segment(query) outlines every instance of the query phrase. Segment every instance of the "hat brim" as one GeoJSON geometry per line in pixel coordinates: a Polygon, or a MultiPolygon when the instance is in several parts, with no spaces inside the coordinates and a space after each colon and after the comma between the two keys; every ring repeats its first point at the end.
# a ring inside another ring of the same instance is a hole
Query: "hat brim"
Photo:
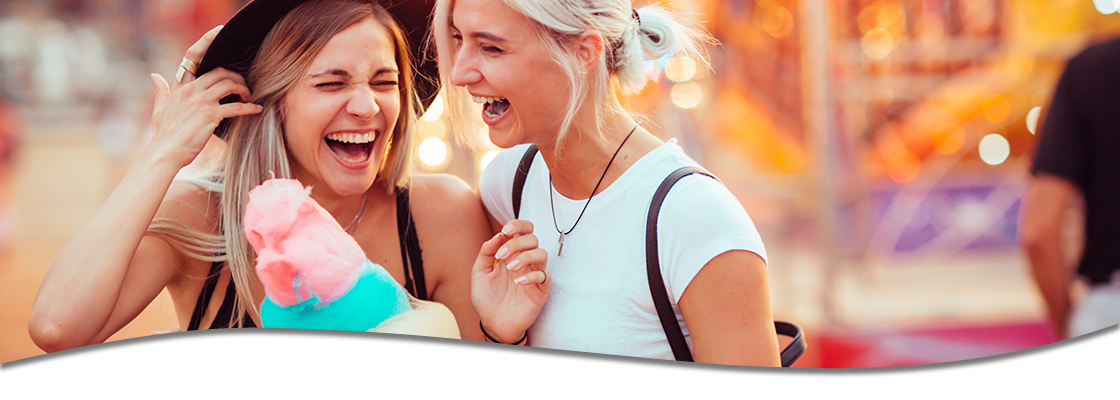
{"type": "MultiPolygon", "coordinates": [[[[307,0],[255,0],[248,3],[229,20],[215,38],[200,61],[196,72],[198,76],[220,67],[246,76],[250,66],[267,34],[287,13],[307,0]]],[[[415,68],[414,87],[422,103],[421,113],[432,103],[439,90],[438,69],[435,61],[424,55],[435,0],[378,0],[379,4],[394,17],[406,36],[415,68]]],[[[236,96],[229,96],[221,102],[236,101],[236,96]]],[[[219,128],[216,132],[221,137],[226,129],[219,128]]]]}

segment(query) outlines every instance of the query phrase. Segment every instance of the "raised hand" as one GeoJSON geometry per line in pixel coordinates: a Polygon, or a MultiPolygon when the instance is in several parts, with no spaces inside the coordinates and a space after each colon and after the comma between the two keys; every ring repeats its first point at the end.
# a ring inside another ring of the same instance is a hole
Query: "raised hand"
{"type": "Polygon", "coordinates": [[[506,224],[501,232],[483,244],[472,270],[471,298],[486,332],[502,343],[514,343],[523,336],[528,328],[536,319],[548,296],[551,283],[548,273],[545,269],[548,255],[544,250],[539,248],[536,236],[532,234],[533,226],[529,221],[515,220],[506,224]]]}
{"type": "MultiPolygon", "coordinates": [[[[231,94],[236,94],[246,101],[250,99],[250,91],[241,75],[218,67],[196,79],[192,72],[183,72],[181,80],[170,85],[160,74],[151,74],[156,89],[152,119],[153,137],[149,147],[159,157],[165,157],[184,166],[190,163],[201,151],[220,122],[225,118],[259,113],[263,110],[259,105],[244,103],[219,104],[219,100],[231,94]]],[[[219,31],[220,26],[205,34],[187,50],[185,58],[197,64],[219,31]]]]}

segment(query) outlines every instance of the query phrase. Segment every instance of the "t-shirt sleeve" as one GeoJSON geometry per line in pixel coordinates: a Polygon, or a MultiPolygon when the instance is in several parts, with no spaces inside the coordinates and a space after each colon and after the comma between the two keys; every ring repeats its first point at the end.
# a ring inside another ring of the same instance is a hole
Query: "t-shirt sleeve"
{"type": "Polygon", "coordinates": [[[732,250],[743,250],[756,253],[766,262],[767,258],[761,237],[751,219],[738,201],[719,181],[703,175],[690,175],[677,182],[666,197],[660,213],[658,223],[659,253],[663,277],[666,281],[669,295],[677,302],[693,278],[709,261],[719,255],[732,250]]]}
{"type": "Polygon", "coordinates": [[[1080,57],[1076,57],[1070,61],[1056,88],[1039,134],[1035,155],[1031,169],[1032,175],[1047,174],[1066,179],[1080,187],[1084,187],[1084,172],[1083,162],[1085,154],[1085,137],[1086,121],[1079,115],[1082,111],[1076,104],[1077,98],[1075,93],[1080,57]]]}
{"type": "Polygon", "coordinates": [[[491,162],[482,173],[479,184],[480,195],[487,210],[500,224],[504,224],[514,219],[512,203],[512,187],[516,168],[527,148],[527,145],[520,145],[500,152],[491,162]]]}

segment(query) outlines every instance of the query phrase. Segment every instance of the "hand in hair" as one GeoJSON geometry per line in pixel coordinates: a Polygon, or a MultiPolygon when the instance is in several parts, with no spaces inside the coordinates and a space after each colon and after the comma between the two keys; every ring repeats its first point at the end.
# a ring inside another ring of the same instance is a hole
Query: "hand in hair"
{"type": "MultiPolygon", "coordinates": [[[[182,166],[189,164],[202,150],[211,135],[223,119],[233,117],[260,113],[264,109],[259,105],[238,102],[221,105],[218,100],[232,94],[237,94],[247,101],[252,96],[242,75],[219,68],[195,79],[191,73],[185,73],[182,81],[169,85],[161,75],[153,73],[152,78],[155,89],[152,119],[153,137],[148,149],[159,159],[166,159],[182,166]]],[[[208,32],[187,50],[185,58],[198,62],[217,34],[220,27],[208,32]]]]}

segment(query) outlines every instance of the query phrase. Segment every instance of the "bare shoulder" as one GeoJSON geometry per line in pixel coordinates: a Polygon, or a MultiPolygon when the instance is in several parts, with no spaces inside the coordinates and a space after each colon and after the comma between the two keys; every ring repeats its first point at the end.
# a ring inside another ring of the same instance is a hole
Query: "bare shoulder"
{"type": "Polygon", "coordinates": [[[219,226],[220,218],[219,194],[205,189],[195,184],[188,182],[177,181],[172,183],[156,215],[156,219],[163,218],[170,219],[183,225],[187,228],[210,234],[217,234],[221,231],[219,226]]]}
{"type": "Polygon", "coordinates": [[[417,233],[423,249],[435,251],[424,254],[437,254],[455,259],[468,257],[472,261],[480,245],[491,234],[488,220],[478,194],[465,182],[456,176],[445,174],[415,175],[410,188],[411,211],[417,225],[417,233]]]}
{"type": "Polygon", "coordinates": [[[418,224],[424,224],[419,219],[431,219],[434,223],[456,221],[462,223],[480,219],[485,223],[485,212],[477,192],[470,187],[465,181],[456,176],[448,174],[425,174],[414,176],[410,187],[413,212],[418,224]]]}

